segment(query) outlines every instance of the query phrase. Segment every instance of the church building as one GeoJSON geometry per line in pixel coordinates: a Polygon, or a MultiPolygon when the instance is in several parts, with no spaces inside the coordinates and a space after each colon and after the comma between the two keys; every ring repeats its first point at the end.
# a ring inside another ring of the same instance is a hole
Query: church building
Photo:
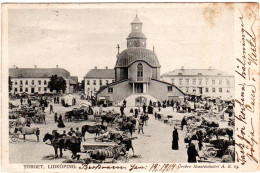
{"type": "Polygon", "coordinates": [[[156,55],[152,50],[146,49],[146,38],[142,31],[142,24],[137,15],[131,24],[132,31],[129,35],[127,39],[127,49],[117,55],[117,60],[116,64],[114,68],[115,74],[115,82],[112,83],[100,89],[97,93],[97,99],[109,101],[113,103],[117,103],[121,104],[125,99],[127,102],[127,106],[136,106],[145,104],[148,105],[150,101],[154,102],[166,100],[184,100],[184,93],[174,85],[166,82],[160,81],[160,70],[161,66],[156,55]]]}

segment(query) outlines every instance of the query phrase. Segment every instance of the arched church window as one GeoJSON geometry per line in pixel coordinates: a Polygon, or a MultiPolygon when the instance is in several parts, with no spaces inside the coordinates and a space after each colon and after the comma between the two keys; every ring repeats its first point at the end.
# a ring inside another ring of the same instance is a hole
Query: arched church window
{"type": "Polygon", "coordinates": [[[143,76],[143,66],[140,62],[137,66],[137,79],[138,81],[142,81],[143,79],[142,80],[143,76]]]}
{"type": "Polygon", "coordinates": [[[137,67],[137,75],[138,77],[142,77],[143,75],[143,66],[140,62],[137,67]]]}

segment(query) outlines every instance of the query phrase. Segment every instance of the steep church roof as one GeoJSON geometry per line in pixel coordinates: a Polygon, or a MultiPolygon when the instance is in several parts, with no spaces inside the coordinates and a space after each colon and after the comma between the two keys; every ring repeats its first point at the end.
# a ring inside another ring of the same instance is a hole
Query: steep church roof
{"type": "Polygon", "coordinates": [[[144,48],[138,47],[133,47],[125,50],[121,53],[118,55],[118,59],[115,67],[127,67],[129,66],[136,61],[140,60],[143,61],[144,61],[150,65],[150,66],[155,67],[161,67],[159,63],[158,59],[156,55],[153,51],[144,48]]]}
{"type": "Polygon", "coordinates": [[[138,17],[137,13],[135,19],[130,23],[132,24],[142,24],[142,23],[138,17]]]}

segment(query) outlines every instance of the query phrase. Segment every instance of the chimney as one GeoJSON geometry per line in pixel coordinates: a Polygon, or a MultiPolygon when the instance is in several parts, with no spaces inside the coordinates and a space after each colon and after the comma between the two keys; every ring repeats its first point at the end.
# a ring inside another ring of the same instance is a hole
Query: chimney
{"type": "Polygon", "coordinates": [[[14,66],[13,64],[13,68],[16,68],[15,64],[14,66]]]}
{"type": "Polygon", "coordinates": [[[59,68],[58,64],[57,66],[56,64],[56,68],[59,68]]]}
{"type": "Polygon", "coordinates": [[[37,65],[34,65],[34,68],[37,68],[37,65]]]}
{"type": "Polygon", "coordinates": [[[104,67],[107,69],[108,69],[108,66],[104,67]]]}
{"type": "Polygon", "coordinates": [[[95,66],[95,69],[97,69],[97,66],[95,66]]]}
{"type": "Polygon", "coordinates": [[[153,54],[155,50],[154,44],[153,47],[153,54]]]}
{"type": "Polygon", "coordinates": [[[184,70],[184,66],[181,66],[181,70],[184,70]]]}
{"type": "Polygon", "coordinates": [[[213,67],[209,66],[209,70],[212,70],[212,68],[213,67]]]}

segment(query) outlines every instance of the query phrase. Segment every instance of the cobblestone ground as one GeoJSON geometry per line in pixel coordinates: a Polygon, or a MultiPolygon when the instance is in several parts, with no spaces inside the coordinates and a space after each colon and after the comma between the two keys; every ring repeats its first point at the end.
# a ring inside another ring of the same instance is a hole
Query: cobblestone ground
{"type": "MultiPolygon", "coordinates": [[[[138,137],[138,139],[133,140],[134,152],[137,157],[133,158],[130,157],[129,162],[134,163],[143,163],[147,162],[151,163],[156,162],[178,162],[180,163],[187,162],[187,152],[186,145],[184,142],[184,135],[183,131],[179,130],[179,150],[171,150],[172,139],[172,135],[173,127],[158,120],[155,120],[153,115],[149,115],[148,125],[144,127],[144,134],[139,134],[136,132],[132,135],[138,137]]],[[[65,129],[68,132],[71,127],[75,128],[80,127],[87,124],[94,124],[94,122],[88,121],[76,123],[77,122],[64,122],[66,126],[64,129],[57,129],[57,124],[54,121],[53,114],[50,115],[47,108],[47,114],[46,116],[47,124],[32,124],[32,127],[40,127],[40,142],[36,142],[36,136],[26,136],[27,141],[25,143],[22,139],[22,135],[17,143],[10,143],[9,147],[10,153],[10,163],[60,163],[67,158],[70,158],[71,154],[69,150],[63,151],[64,157],[54,160],[49,160],[43,159],[43,157],[52,154],[54,154],[54,150],[52,146],[46,144],[42,142],[43,137],[47,132],[51,133],[52,130],[56,129],[61,133],[65,129]]],[[[55,104],[53,110],[63,114],[65,112],[73,108],[65,108],[60,105],[55,104]]],[[[185,114],[181,114],[173,113],[171,109],[163,109],[162,111],[169,114],[173,114],[176,119],[181,119],[185,114]]],[[[89,142],[93,141],[94,135],[87,134],[87,139],[89,142]]],[[[80,101],[78,98],[77,103],[76,107],[79,105],[80,101]]],[[[129,112],[130,108],[126,108],[125,112],[129,112]]],[[[132,156],[132,152],[130,149],[129,155],[132,156]]],[[[119,108],[114,108],[114,109],[119,111],[119,108]]]]}

